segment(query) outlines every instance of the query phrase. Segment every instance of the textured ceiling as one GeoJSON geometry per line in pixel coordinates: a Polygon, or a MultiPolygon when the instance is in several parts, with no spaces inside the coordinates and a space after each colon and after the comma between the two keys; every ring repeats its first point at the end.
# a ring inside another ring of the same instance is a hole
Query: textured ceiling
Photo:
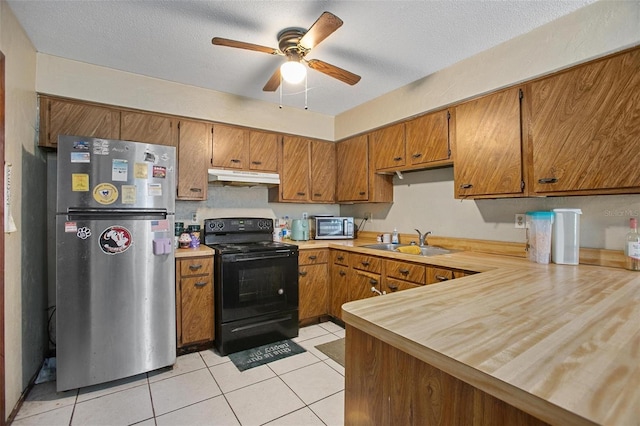
{"type": "MultiPolygon", "coordinates": [[[[313,70],[308,71],[308,105],[310,110],[333,116],[345,111],[535,28],[586,5],[595,0],[431,1],[306,1],[74,0],[7,0],[38,52],[181,83],[280,104],[280,92],[263,93],[262,87],[284,58],[263,53],[211,45],[211,38],[217,36],[277,48],[277,32],[288,27],[309,28],[324,10],[329,11],[344,20],[345,24],[309,53],[307,59],[319,59],[363,76],[358,84],[351,86],[313,70]]],[[[282,104],[300,108],[304,107],[304,85],[297,87],[284,85],[282,104]]]]}

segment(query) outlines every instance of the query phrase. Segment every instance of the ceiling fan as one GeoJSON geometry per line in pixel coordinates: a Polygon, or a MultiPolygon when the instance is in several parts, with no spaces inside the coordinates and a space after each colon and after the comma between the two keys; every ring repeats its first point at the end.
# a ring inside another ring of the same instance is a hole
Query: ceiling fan
{"type": "Polygon", "coordinates": [[[341,19],[329,12],[324,12],[308,30],[300,28],[286,28],[278,33],[278,48],[272,48],[254,44],[217,37],[212,38],[212,44],[217,45],[256,51],[274,55],[286,56],[287,60],[282,66],[277,68],[264,87],[262,91],[275,91],[281,83],[281,77],[290,82],[301,82],[306,74],[306,70],[302,63],[306,63],[308,67],[353,86],[362,78],[355,74],[338,67],[317,59],[306,60],[305,56],[316,46],[330,35],[344,23],[341,19]],[[293,69],[294,76],[289,81],[288,68],[293,69]]]}

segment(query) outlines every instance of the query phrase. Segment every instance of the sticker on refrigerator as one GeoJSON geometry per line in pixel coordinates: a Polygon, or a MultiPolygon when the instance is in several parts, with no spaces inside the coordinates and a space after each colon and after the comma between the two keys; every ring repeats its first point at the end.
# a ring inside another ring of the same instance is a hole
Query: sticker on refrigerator
{"type": "Polygon", "coordinates": [[[166,167],[160,166],[153,166],[153,177],[156,178],[166,178],[166,167]]]}
{"type": "Polygon", "coordinates": [[[93,153],[96,155],[108,155],[109,153],[109,142],[106,140],[95,140],[93,144],[93,153]]]}
{"type": "Polygon", "coordinates": [[[72,163],[90,163],[90,153],[88,152],[71,152],[70,155],[71,156],[70,161],[72,163]]]}
{"type": "Polygon", "coordinates": [[[65,233],[76,233],[77,231],[77,223],[75,222],[65,222],[65,233]]]}
{"type": "Polygon", "coordinates": [[[155,153],[149,151],[145,151],[144,156],[144,161],[146,162],[155,163],[156,161],[156,157],[155,153]]]}
{"type": "Polygon", "coordinates": [[[127,181],[128,169],[128,161],[123,159],[112,159],[112,181],[127,181]]]}
{"type": "Polygon", "coordinates": [[[87,227],[82,227],[77,229],[76,236],[81,239],[84,240],[88,239],[92,234],[90,229],[87,227]]]}
{"type": "Polygon", "coordinates": [[[148,196],[162,196],[162,184],[158,183],[149,183],[148,186],[148,196]]]}
{"type": "Polygon", "coordinates": [[[134,166],[134,177],[137,179],[148,179],[148,168],[149,168],[147,163],[135,163],[134,166]]]}
{"type": "Polygon", "coordinates": [[[73,173],[71,177],[72,177],[72,192],[85,192],[89,191],[89,175],[87,174],[73,173]]]}
{"type": "Polygon", "coordinates": [[[169,221],[167,220],[151,220],[151,231],[154,232],[168,232],[169,230],[169,221]]]}
{"type": "Polygon", "coordinates": [[[106,254],[113,255],[123,253],[132,245],[131,232],[124,227],[115,225],[104,230],[100,235],[99,242],[101,250],[106,254]]]}
{"type": "Polygon", "coordinates": [[[95,200],[99,203],[104,205],[108,205],[114,203],[118,198],[118,192],[117,188],[113,185],[109,183],[100,183],[94,188],[93,192],[93,196],[95,200]]]}
{"type": "Polygon", "coordinates": [[[82,140],[78,140],[73,142],[73,149],[76,150],[83,150],[88,151],[89,149],[89,142],[87,141],[82,140]]]}
{"type": "Polygon", "coordinates": [[[121,192],[122,196],[121,200],[122,204],[135,204],[136,200],[136,186],[134,185],[122,185],[121,188],[121,192]]]}

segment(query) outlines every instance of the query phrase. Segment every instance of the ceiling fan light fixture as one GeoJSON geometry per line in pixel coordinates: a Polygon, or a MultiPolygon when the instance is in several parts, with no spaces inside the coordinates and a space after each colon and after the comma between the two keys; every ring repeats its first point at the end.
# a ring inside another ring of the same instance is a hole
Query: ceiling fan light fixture
{"type": "Polygon", "coordinates": [[[296,84],[301,83],[304,79],[306,75],[306,69],[304,65],[300,62],[294,59],[286,62],[281,65],[280,70],[283,79],[287,82],[291,84],[296,84]]]}

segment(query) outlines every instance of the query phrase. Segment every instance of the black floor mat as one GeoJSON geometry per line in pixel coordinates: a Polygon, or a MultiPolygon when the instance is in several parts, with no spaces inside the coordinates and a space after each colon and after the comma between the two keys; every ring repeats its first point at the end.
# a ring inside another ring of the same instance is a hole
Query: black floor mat
{"type": "Polygon", "coordinates": [[[254,348],[230,354],[229,357],[239,370],[242,371],[262,365],[297,354],[305,352],[306,350],[291,340],[284,340],[264,345],[254,348]]]}

